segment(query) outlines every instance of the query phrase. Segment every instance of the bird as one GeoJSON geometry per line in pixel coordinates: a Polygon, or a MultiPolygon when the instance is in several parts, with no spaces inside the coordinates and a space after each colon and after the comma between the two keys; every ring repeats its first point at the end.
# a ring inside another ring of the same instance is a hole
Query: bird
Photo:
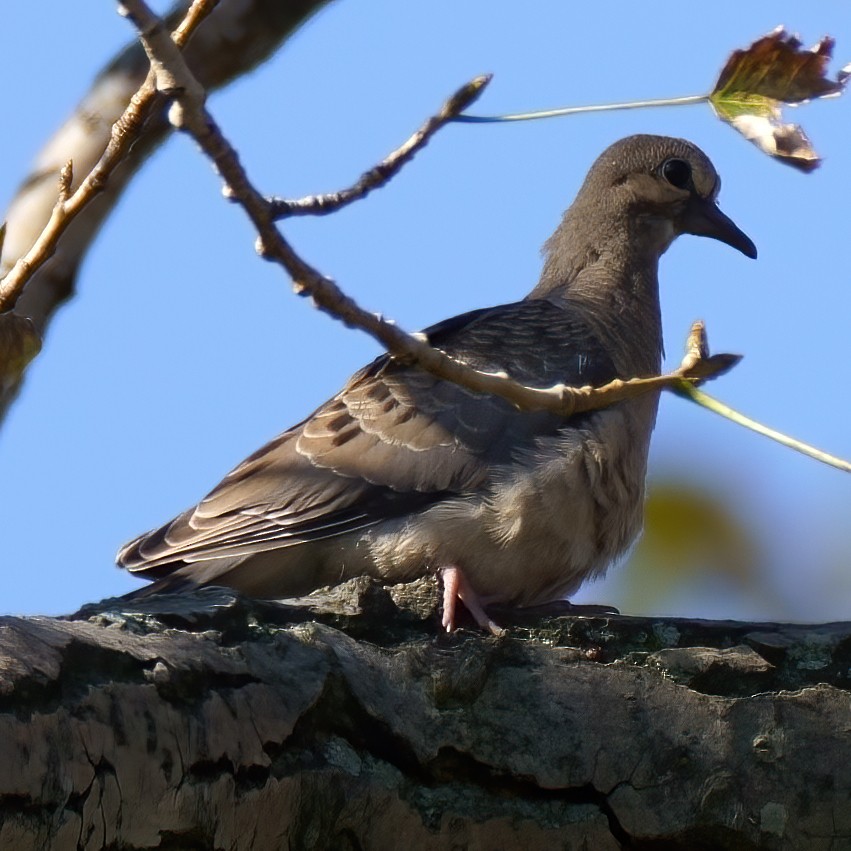
{"type": "MultiPolygon", "coordinates": [[[[502,634],[486,608],[493,605],[523,608],[567,599],[587,580],[601,575],[627,552],[642,529],[648,451],[657,413],[659,391],[574,416],[517,409],[501,397],[473,392],[431,374],[386,353],[356,372],[336,395],[244,460],[193,508],[122,547],[117,564],[153,583],[130,594],[138,596],[217,584],[260,599],[290,598],[364,574],[392,585],[432,574],[442,579],[442,627],[455,630],[462,603],[482,629],[502,634]]],[[[679,234],[712,237],[755,259],[758,251],[748,236],[716,205],[721,180],[707,155],[691,141],[661,136],[634,135],[613,143],[593,163],[574,201],[545,245],[541,279],[521,301],[473,310],[440,322],[421,332],[431,345],[477,369],[502,373],[529,386],[599,386],[614,379],[659,375],[664,354],[657,268],[661,256],[679,234]]]]}

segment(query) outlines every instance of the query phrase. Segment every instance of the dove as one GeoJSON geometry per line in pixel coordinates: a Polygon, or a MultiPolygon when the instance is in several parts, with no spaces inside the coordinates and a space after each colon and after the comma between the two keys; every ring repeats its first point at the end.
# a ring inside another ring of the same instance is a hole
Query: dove
{"type": "MultiPolygon", "coordinates": [[[[627,552],[642,528],[648,452],[660,394],[656,392],[567,418],[549,412],[519,410],[500,397],[475,393],[385,354],[355,373],[339,393],[242,462],[193,508],[121,548],[117,563],[153,583],[133,593],[137,596],[207,585],[227,586],[250,596],[272,599],[297,596],[364,574],[393,585],[433,573],[443,581],[443,626],[451,632],[457,624],[459,599],[483,629],[501,632],[487,612],[487,605],[528,607],[569,598],[585,581],[600,576],[627,552]]],[[[716,239],[755,259],[755,244],[716,205],[721,180],[710,160],[696,145],[681,139],[637,134],[614,143],[599,156],[554,234],[545,243],[542,276],[521,301],[474,310],[442,321],[422,332],[432,345],[478,370],[503,373],[529,387],[602,385],[612,380],[660,374],[663,352],[658,276],[659,259],[678,235],[692,234],[716,239]]]]}

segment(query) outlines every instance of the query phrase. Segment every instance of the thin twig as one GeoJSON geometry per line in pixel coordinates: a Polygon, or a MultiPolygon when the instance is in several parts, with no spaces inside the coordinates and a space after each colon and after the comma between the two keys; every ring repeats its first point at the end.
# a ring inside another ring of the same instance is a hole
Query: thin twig
{"type": "Polygon", "coordinates": [[[695,95],[673,98],[656,99],[616,103],[558,108],[531,112],[489,116],[482,116],[462,114],[453,119],[457,122],[470,123],[498,123],[524,121],[588,113],[655,107],[698,104],[709,101],[709,95],[695,95]]]}
{"type": "Polygon", "coordinates": [[[447,123],[459,118],[460,113],[478,99],[492,78],[492,74],[478,76],[464,85],[446,101],[440,111],[429,119],[407,140],[380,163],[362,174],[358,181],[350,187],[336,192],[319,195],[311,195],[295,200],[288,200],[276,197],[269,199],[273,217],[279,219],[300,215],[326,215],[363,198],[372,191],[383,186],[399,172],[430,140],[447,123]]]}
{"type": "MultiPolygon", "coordinates": [[[[60,174],[60,184],[56,202],[49,220],[29,251],[20,258],[0,282],[0,313],[12,310],[25,286],[35,273],[54,253],[59,239],[77,215],[105,188],[110,176],[123,159],[138,136],[159,95],[152,72],[133,96],[126,110],[113,126],[109,142],[100,159],[71,195],[72,163],[68,163],[60,174]]],[[[173,43],[178,49],[183,47],[197,27],[217,4],[218,0],[194,0],[183,20],[175,31],[173,43]]]]}
{"type": "Polygon", "coordinates": [[[718,400],[699,390],[687,381],[679,385],[675,385],[670,388],[676,393],[715,413],[728,419],[757,433],[824,463],[846,472],[851,472],[851,463],[832,455],[766,426],[742,414],[718,400]]]}

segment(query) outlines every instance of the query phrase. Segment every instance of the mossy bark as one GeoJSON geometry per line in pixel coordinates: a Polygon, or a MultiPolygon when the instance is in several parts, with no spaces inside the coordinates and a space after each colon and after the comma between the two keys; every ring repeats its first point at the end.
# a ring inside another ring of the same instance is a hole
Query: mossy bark
{"type": "Polygon", "coordinates": [[[851,848],[851,623],[810,626],[569,615],[552,612],[498,613],[508,635],[498,639],[467,629],[448,637],[438,631],[436,587],[429,580],[388,590],[366,579],[286,605],[250,601],[218,589],[133,603],[106,600],[68,619],[6,618],[0,622],[0,847],[20,849],[323,849],[576,848],[788,849],[851,848]]]}

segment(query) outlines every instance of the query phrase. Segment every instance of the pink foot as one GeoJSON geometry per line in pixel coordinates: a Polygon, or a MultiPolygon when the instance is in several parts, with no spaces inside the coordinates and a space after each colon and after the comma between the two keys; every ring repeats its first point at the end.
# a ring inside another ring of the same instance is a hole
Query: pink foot
{"type": "Polygon", "coordinates": [[[481,628],[488,630],[494,635],[501,636],[506,632],[488,617],[477,595],[463,573],[461,569],[456,566],[447,566],[440,569],[444,587],[442,624],[448,633],[455,630],[455,616],[457,600],[461,600],[481,628]]]}

